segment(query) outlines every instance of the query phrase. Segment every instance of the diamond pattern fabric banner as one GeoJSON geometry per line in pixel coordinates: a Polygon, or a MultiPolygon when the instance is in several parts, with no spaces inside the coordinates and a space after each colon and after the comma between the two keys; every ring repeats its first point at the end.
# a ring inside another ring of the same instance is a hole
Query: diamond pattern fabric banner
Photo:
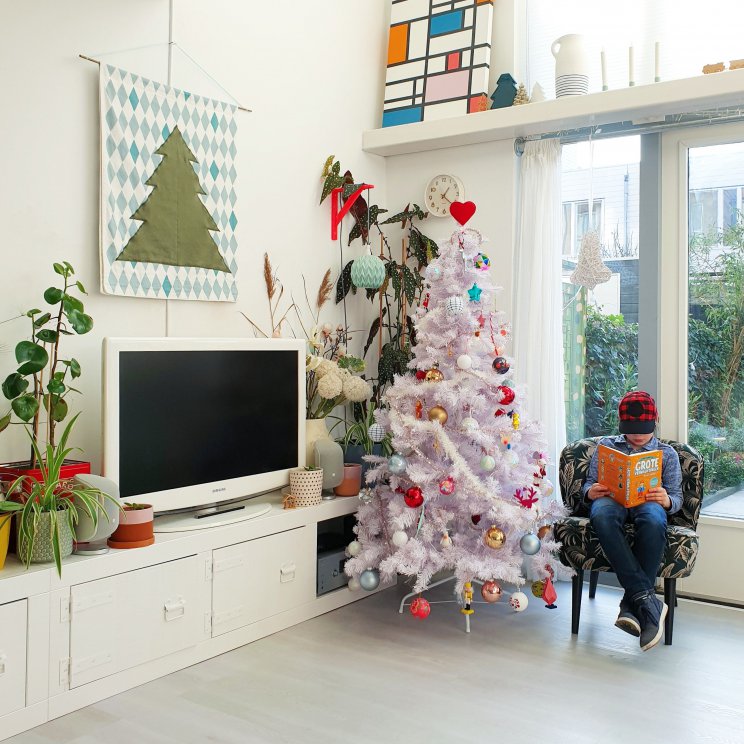
{"type": "Polygon", "coordinates": [[[101,188],[101,291],[108,294],[165,299],[237,301],[237,289],[235,281],[237,244],[235,207],[236,105],[195,95],[102,63],[100,78],[102,157],[101,188]]]}

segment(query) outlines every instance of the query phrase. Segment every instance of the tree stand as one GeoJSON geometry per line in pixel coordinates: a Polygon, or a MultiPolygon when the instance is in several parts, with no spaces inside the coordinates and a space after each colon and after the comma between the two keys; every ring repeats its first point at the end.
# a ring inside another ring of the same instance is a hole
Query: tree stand
{"type": "MultiPolygon", "coordinates": [[[[429,604],[445,604],[456,603],[460,605],[462,614],[465,616],[465,632],[470,634],[470,617],[474,612],[472,605],[474,605],[472,588],[468,589],[468,586],[473,584],[482,585],[482,581],[474,579],[470,582],[467,582],[463,593],[453,600],[443,600],[431,602],[429,604]]],[[[410,592],[402,598],[399,608],[399,614],[403,614],[405,606],[412,604],[408,600],[421,594],[424,592],[410,592]]],[[[426,589],[427,592],[436,587],[456,580],[453,574],[452,576],[441,579],[429,585],[426,589]]],[[[479,600],[477,603],[484,604],[488,604],[479,600]]]]}

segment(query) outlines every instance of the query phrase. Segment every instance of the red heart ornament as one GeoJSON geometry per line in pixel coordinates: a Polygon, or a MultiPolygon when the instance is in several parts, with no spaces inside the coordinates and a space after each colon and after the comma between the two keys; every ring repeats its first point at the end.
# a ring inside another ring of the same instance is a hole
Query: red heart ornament
{"type": "Polygon", "coordinates": [[[474,214],[476,210],[476,206],[472,201],[464,202],[460,202],[454,201],[450,206],[450,213],[460,224],[464,226],[474,214]]]}

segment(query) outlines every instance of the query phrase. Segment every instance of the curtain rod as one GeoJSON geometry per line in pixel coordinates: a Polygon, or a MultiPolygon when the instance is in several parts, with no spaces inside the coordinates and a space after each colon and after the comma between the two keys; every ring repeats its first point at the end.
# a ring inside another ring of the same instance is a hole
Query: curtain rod
{"type": "Polygon", "coordinates": [[[626,121],[575,129],[558,131],[537,135],[516,138],[514,142],[514,151],[517,156],[521,156],[524,152],[525,144],[530,141],[538,141],[548,139],[559,139],[562,144],[569,144],[583,141],[639,134],[648,134],[677,128],[692,127],[722,123],[733,123],[744,122],[744,110],[738,109],[720,110],[687,114],[667,115],[664,120],[651,124],[635,124],[631,121],[626,121]]]}
{"type": "MultiPolygon", "coordinates": [[[[79,58],[97,64],[100,68],[101,61],[97,59],[87,56],[83,54],[78,54],[79,58]]],[[[252,113],[252,110],[237,104],[237,109],[245,112],[252,113]]]]}

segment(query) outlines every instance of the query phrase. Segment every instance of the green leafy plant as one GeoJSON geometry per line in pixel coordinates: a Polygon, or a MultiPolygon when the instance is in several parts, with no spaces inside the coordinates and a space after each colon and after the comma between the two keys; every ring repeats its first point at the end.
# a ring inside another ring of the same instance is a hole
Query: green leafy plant
{"type": "MultiPolygon", "coordinates": [[[[420,230],[419,223],[427,217],[428,213],[415,204],[409,204],[402,210],[383,220],[379,218],[389,211],[377,205],[368,205],[364,197],[359,197],[349,210],[355,222],[348,236],[348,245],[361,237],[363,244],[370,244],[372,235],[376,234],[380,240],[380,258],[385,265],[385,279],[381,288],[365,290],[367,298],[378,305],[378,317],[372,322],[367,335],[363,356],[367,355],[376,339],[378,343],[378,360],[377,377],[373,379],[373,398],[379,406],[385,389],[392,382],[395,374],[408,373],[408,364],[412,357],[411,348],[416,342],[414,324],[410,312],[425,299],[424,281],[421,272],[438,253],[438,245],[420,230]],[[383,229],[384,225],[398,225],[403,232],[403,242],[400,254],[392,250],[390,242],[383,229]]],[[[322,175],[323,183],[321,203],[331,194],[334,188],[342,188],[341,198],[344,202],[362,184],[356,183],[350,171],[346,170],[342,176],[340,163],[331,154],[325,163],[322,175]]],[[[357,290],[351,278],[352,260],[344,264],[336,284],[336,304],[344,303],[349,293],[355,294],[357,290]]]]}
{"type": "MultiPolygon", "coordinates": [[[[344,422],[346,426],[344,436],[336,440],[345,451],[353,445],[362,446],[365,455],[372,454],[375,443],[369,436],[369,430],[375,421],[374,414],[376,407],[372,400],[366,403],[353,404],[353,420],[344,422]]],[[[392,448],[390,442],[390,436],[386,435],[381,444],[384,452],[392,455],[392,448]]]]}
{"type": "MultiPolygon", "coordinates": [[[[56,425],[64,420],[69,412],[67,397],[70,392],[79,392],[69,383],[81,375],[81,366],[75,358],[64,359],[60,355],[60,344],[63,336],[88,333],[93,328],[93,320],[84,310],[84,305],[77,294],[87,294],[82,283],[74,279],[74,269],[67,261],[53,264],[54,272],[62,277],[62,287],[50,286],[44,293],[44,301],[54,309],[46,312],[34,307],[22,316],[28,318],[30,325],[29,337],[15,345],[15,356],[19,367],[2,382],[2,393],[11,403],[12,412],[23,423],[31,422],[32,446],[29,466],[33,468],[38,459],[40,432],[40,416],[42,408],[47,411],[46,441],[54,447],[56,425]]],[[[12,413],[8,413],[0,419],[0,432],[10,424],[12,413]]]]}
{"type": "Polygon", "coordinates": [[[115,499],[97,489],[62,479],[61,468],[64,460],[74,449],[67,446],[68,438],[79,413],[67,423],[57,446],[47,443],[43,455],[36,441],[32,438],[31,442],[41,473],[39,480],[27,475],[20,476],[10,485],[9,492],[14,493],[19,489],[18,497],[22,502],[11,510],[18,512],[19,526],[19,556],[26,566],[30,565],[33,550],[43,513],[48,513],[51,525],[51,537],[54,560],[59,576],[61,571],[60,525],[66,521],[73,533],[81,508],[97,526],[99,511],[103,511],[103,504],[98,500],[101,496],[117,503],[115,499]]]}

